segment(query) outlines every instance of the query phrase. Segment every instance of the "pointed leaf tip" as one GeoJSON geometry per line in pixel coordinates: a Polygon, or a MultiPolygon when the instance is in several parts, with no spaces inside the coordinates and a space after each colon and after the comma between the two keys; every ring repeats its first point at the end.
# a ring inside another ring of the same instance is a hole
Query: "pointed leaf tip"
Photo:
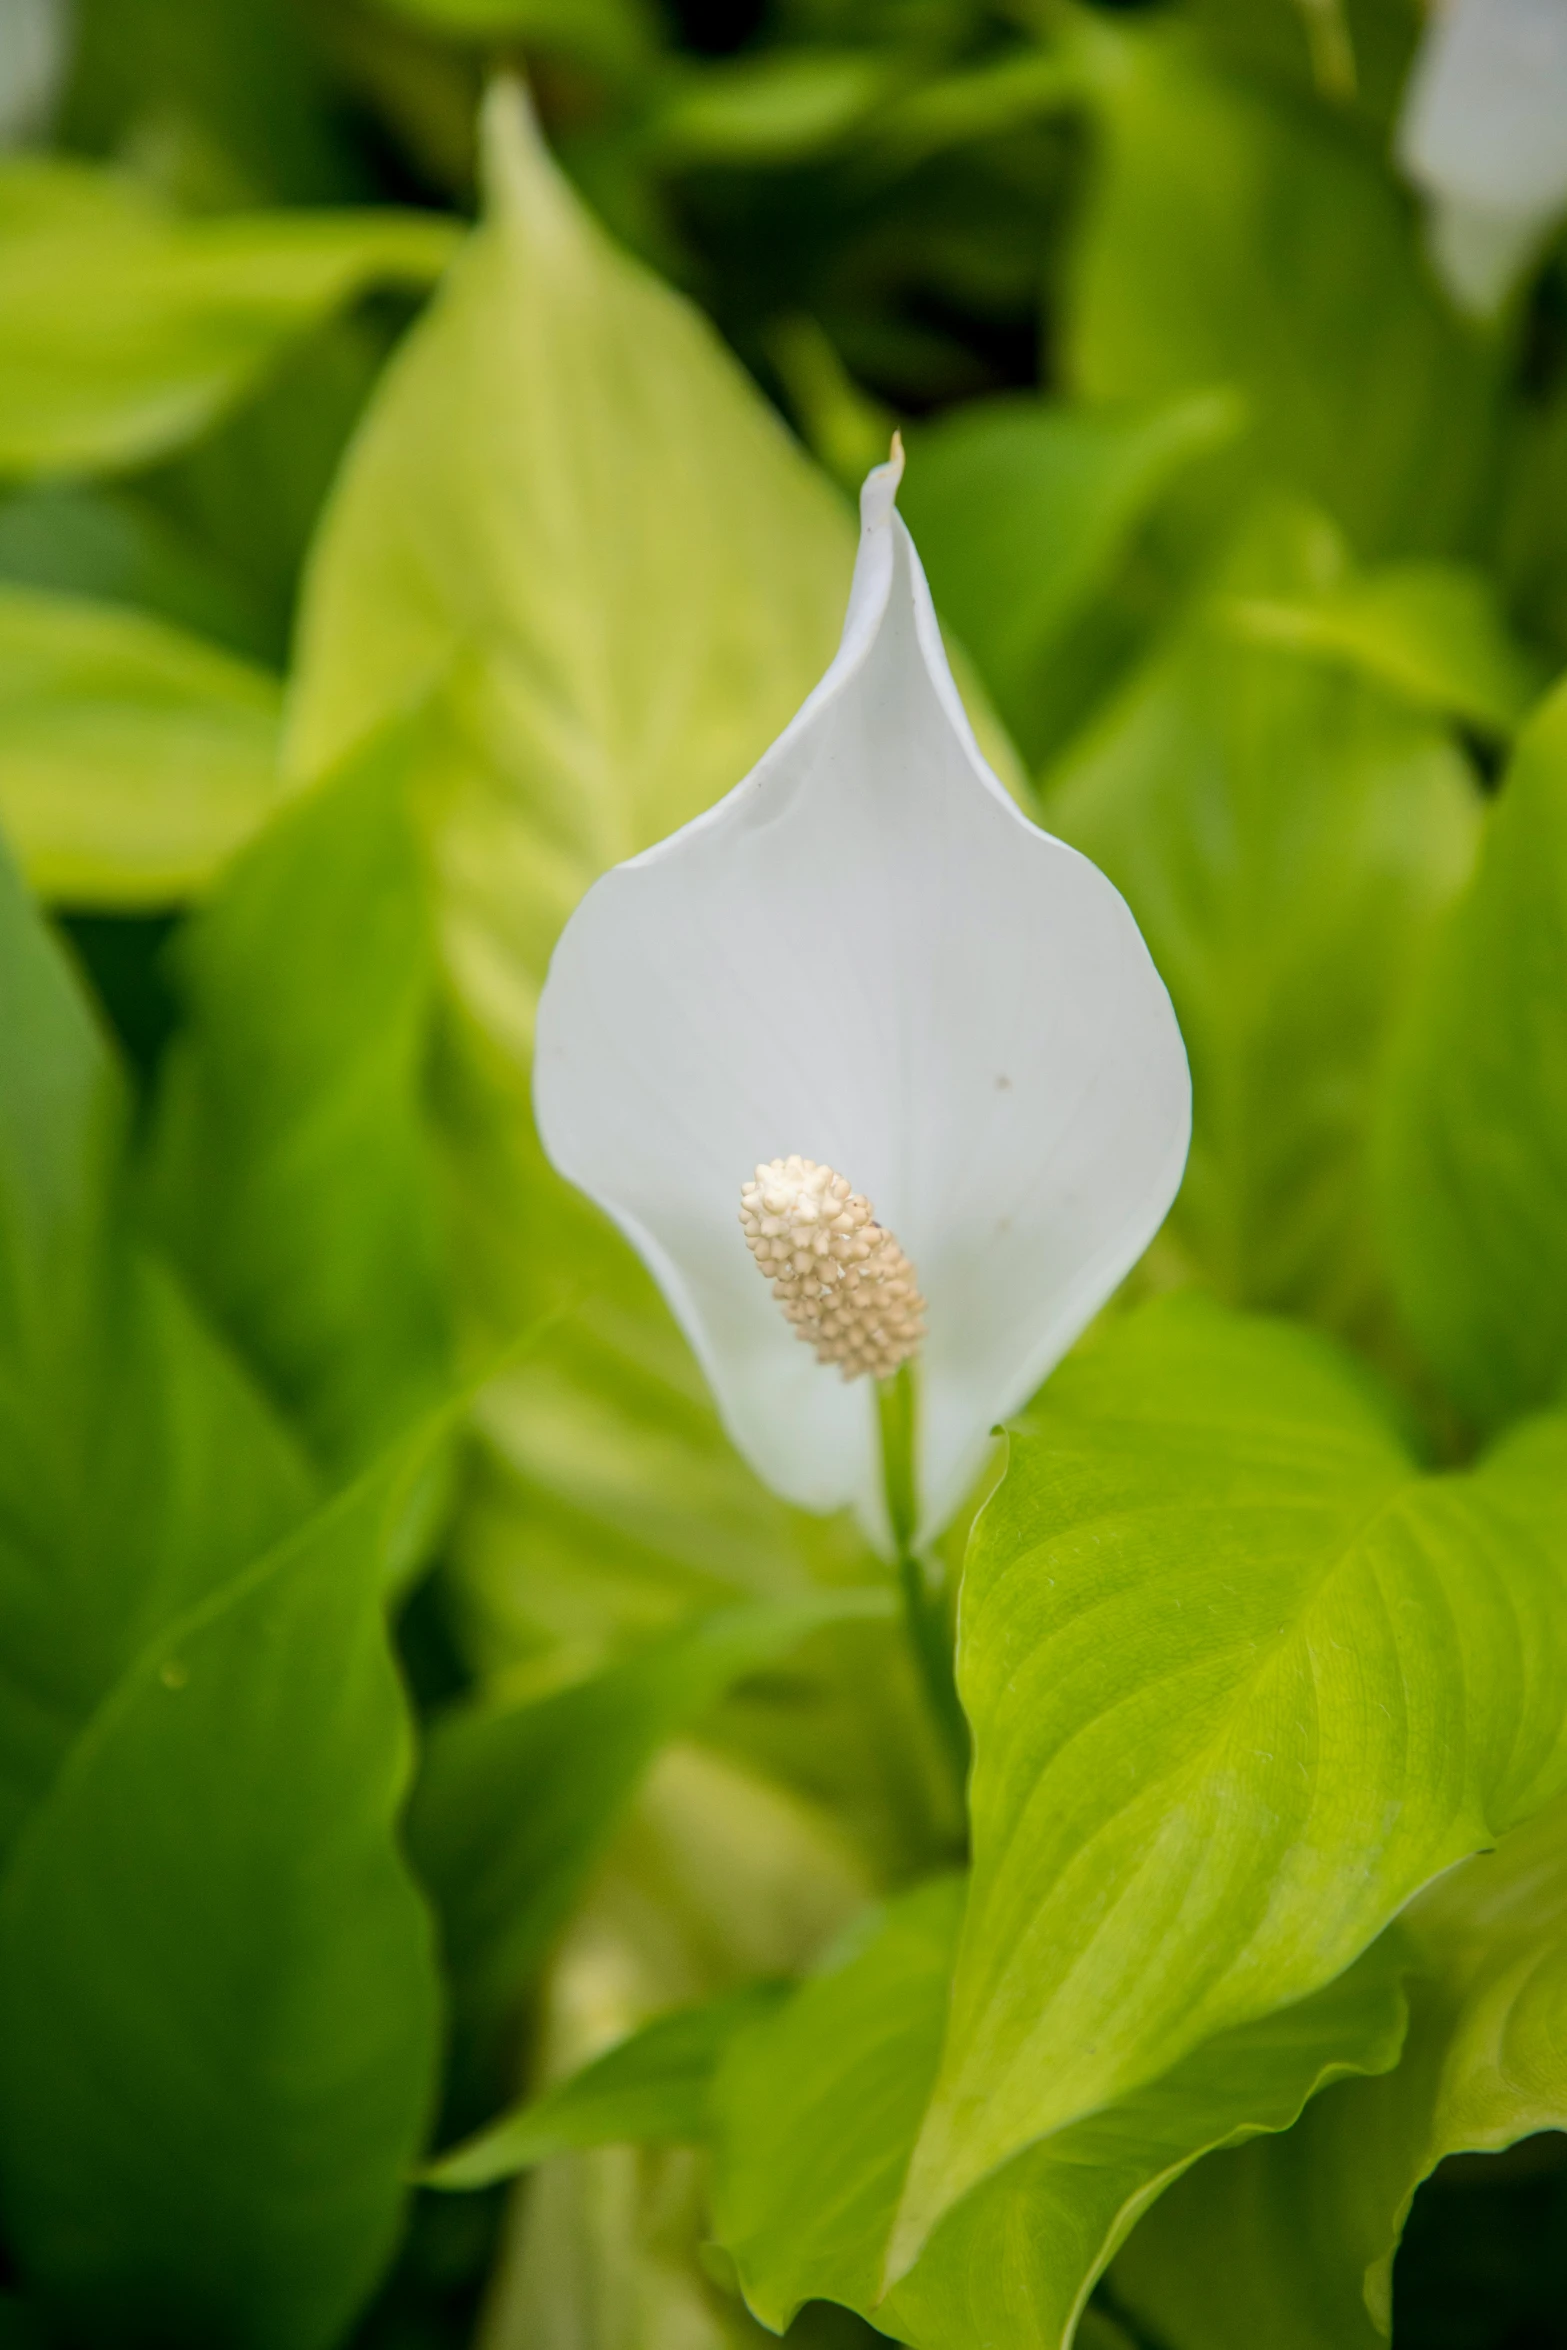
{"type": "Polygon", "coordinates": [[[867,532],[887,527],[894,510],[905,463],[905,455],[900,431],[894,430],[888,459],[869,473],[862,487],[860,505],[862,531],[867,532]]]}

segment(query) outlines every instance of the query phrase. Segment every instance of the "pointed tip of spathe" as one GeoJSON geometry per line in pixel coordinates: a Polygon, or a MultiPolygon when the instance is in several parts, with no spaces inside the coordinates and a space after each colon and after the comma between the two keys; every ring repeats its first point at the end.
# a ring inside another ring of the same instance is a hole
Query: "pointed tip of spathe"
{"type": "Polygon", "coordinates": [[[862,529],[867,532],[886,526],[894,510],[905,463],[904,450],[900,431],[894,430],[888,459],[868,474],[861,489],[860,505],[862,529]]]}

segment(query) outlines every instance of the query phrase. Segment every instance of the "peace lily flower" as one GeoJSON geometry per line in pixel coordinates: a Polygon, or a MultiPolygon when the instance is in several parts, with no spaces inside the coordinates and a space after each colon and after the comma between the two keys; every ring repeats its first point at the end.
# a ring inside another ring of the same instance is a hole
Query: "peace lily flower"
{"type": "Polygon", "coordinates": [[[776,1491],[814,1511],[851,1505],[879,1544],[889,1533],[878,1448],[877,1381],[913,1355],[918,1375],[916,1487],[920,1538],[939,1532],[982,1466],[994,1424],[1022,1404],[1146,1247],[1178,1188],[1190,1134],[1190,1078],[1171,1004],[1125,903],[1095,866],[1025,818],[981,757],[952,681],[922,570],[894,503],[903,460],[899,446],[862,491],[862,535],[841,646],[826,675],[751,774],[706,814],[596,882],[558,942],[539,1010],[535,1109],[552,1162],[610,1215],[646,1261],[699,1357],[733,1441],[776,1491]]]}
{"type": "Polygon", "coordinates": [[[1445,0],[1430,16],[1406,90],[1397,139],[1400,161],[1429,199],[1432,254],[1457,302],[1482,317],[1497,309],[1567,207],[1567,9],[1560,0],[1445,0]]]}

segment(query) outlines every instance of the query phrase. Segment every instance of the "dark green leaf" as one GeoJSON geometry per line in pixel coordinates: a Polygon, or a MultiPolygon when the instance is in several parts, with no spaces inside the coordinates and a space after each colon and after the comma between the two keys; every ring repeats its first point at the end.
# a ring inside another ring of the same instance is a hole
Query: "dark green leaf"
{"type": "Polygon", "coordinates": [[[0,1341],[0,1845],[8,1842],[52,1779],[77,1729],[156,1627],[220,1583],[307,1511],[312,1487],[294,1448],[159,1264],[130,1243],[120,1193],[125,1104],[119,1075],[71,976],[8,866],[0,859],[0,1341]]]}
{"type": "Polygon", "coordinates": [[[342,773],[289,809],[241,859],[179,943],[189,1025],[168,1056],[151,1155],[149,1193],[159,1234],[200,1295],[335,1470],[357,1466],[437,1400],[449,1382],[448,1292],[421,1098],[437,980],[428,879],[406,796],[411,753],[406,731],[376,742],[342,773]]]}
{"type": "Polygon", "coordinates": [[[427,2123],[436,2050],[437,1992],[429,1924],[392,1835],[409,1765],[408,1726],[382,1614],[388,1557],[402,1543],[408,1463],[393,1462],[163,1632],[94,1715],[28,1830],[0,1896],[0,2210],[14,2256],[69,2331],[99,2343],[243,2343],[261,2350],[322,2350],[337,2338],[391,2250],[405,2175],[427,2123]]]}
{"type": "Polygon", "coordinates": [[[1567,694],[1558,691],[1527,730],[1490,824],[1480,871],[1444,934],[1420,990],[1384,1104],[1378,1171],[1383,1240],[1399,1304],[1410,1331],[1454,1399],[1483,1428],[1556,1396],[1567,1370],[1567,1020],[1567,694]]]}

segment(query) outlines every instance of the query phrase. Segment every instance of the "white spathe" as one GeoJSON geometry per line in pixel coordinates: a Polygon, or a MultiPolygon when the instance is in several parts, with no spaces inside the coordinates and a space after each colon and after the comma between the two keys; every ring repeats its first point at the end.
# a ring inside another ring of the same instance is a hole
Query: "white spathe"
{"type": "Polygon", "coordinates": [[[1124,901],[1096,867],[1023,816],[982,759],[953,684],[919,559],[894,506],[902,452],[865,482],[860,547],[840,650],[824,678],[751,774],[710,811],[598,880],[578,906],[557,946],[539,1008],[535,1096],[541,1139],[555,1166],[611,1215],[648,1264],[701,1360],[733,1441],[774,1489],[809,1509],[854,1506],[872,1539],[885,1543],[874,1388],[816,1363],[755,1271],[739,1222],[740,1191],[759,1163],[798,1152],[840,1171],[905,1247],[928,1305],[929,1334],[918,1356],[922,1530],[932,1536],[962,1502],[998,1421],[1021,1405],[1149,1243],[1178,1188],[1188,1146],[1191,1085],[1169,998],[1124,901]]]}
{"type": "Polygon", "coordinates": [[[1407,86],[1397,136],[1397,152],[1407,174],[1429,197],[1432,255],[1457,303],[1480,317],[1497,310],[1567,207],[1567,0],[1447,0],[1429,19],[1407,86]]]}

